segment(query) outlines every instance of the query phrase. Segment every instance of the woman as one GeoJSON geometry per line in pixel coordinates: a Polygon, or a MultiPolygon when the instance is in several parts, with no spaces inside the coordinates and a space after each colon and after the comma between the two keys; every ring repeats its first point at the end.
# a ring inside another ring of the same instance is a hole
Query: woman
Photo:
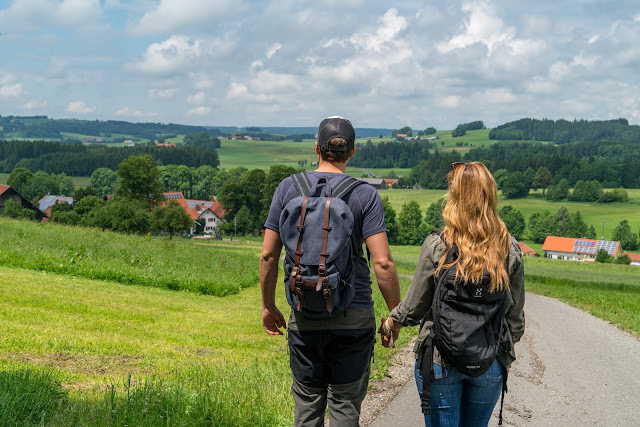
{"type": "MultiPolygon", "coordinates": [[[[448,175],[449,184],[448,201],[443,211],[445,226],[440,235],[434,233],[425,239],[411,285],[404,299],[383,322],[380,329],[384,345],[391,345],[401,327],[422,324],[415,350],[419,350],[429,334],[433,324],[431,306],[439,273],[448,271],[451,266],[456,268],[455,283],[476,284],[490,280],[489,292],[505,292],[507,335],[506,351],[502,352],[485,373],[477,377],[464,375],[445,360],[434,346],[433,357],[433,380],[430,387],[430,397],[431,415],[425,414],[425,426],[474,426],[487,425],[502,390],[503,367],[507,369],[515,359],[512,345],[518,342],[524,331],[524,273],[521,253],[516,241],[509,234],[497,211],[497,190],[495,182],[487,168],[481,162],[454,163],[448,175]],[[458,256],[445,262],[453,245],[457,246],[458,256]]],[[[416,364],[415,376],[421,398],[423,391],[423,379],[421,371],[416,364]]]]}

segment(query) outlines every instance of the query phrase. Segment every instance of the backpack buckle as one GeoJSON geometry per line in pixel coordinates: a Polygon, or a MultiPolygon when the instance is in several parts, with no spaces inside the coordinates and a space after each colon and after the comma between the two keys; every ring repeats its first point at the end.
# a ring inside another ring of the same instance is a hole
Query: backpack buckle
{"type": "Polygon", "coordinates": [[[318,274],[321,276],[325,276],[327,275],[326,266],[325,264],[319,264],[318,267],[318,274]]]}

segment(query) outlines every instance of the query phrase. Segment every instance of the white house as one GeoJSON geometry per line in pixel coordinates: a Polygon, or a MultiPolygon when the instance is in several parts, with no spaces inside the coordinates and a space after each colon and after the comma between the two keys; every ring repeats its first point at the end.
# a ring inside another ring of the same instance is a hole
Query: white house
{"type": "Polygon", "coordinates": [[[580,261],[594,262],[598,251],[602,249],[606,250],[609,255],[613,257],[617,257],[621,248],[620,242],[616,241],[597,240],[582,238],[574,238],[551,236],[547,236],[543,245],[542,249],[546,258],[580,261]]]}

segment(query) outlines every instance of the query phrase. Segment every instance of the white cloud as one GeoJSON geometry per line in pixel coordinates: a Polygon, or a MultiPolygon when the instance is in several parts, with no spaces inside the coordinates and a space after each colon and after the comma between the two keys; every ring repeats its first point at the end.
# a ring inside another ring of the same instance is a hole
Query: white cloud
{"type": "Polygon", "coordinates": [[[242,0],[160,0],[156,8],[144,14],[137,25],[131,31],[137,34],[165,34],[179,32],[196,28],[209,30],[218,23],[235,16],[241,16],[247,8],[242,0]]]}
{"type": "Polygon", "coordinates": [[[457,108],[460,102],[460,98],[459,96],[449,95],[451,96],[446,96],[440,100],[439,104],[443,106],[445,108],[457,108]]]}
{"type": "Polygon", "coordinates": [[[273,57],[278,50],[282,48],[282,44],[278,43],[275,43],[268,49],[266,53],[266,57],[269,59],[273,57]]]}
{"type": "Polygon", "coordinates": [[[15,83],[13,84],[6,84],[0,87],[0,96],[7,98],[12,97],[20,97],[23,93],[23,83],[15,83]]]}
{"type": "Polygon", "coordinates": [[[600,37],[597,35],[593,35],[588,39],[588,43],[591,44],[592,44],[599,40],[600,37]]]}
{"type": "Polygon", "coordinates": [[[174,97],[177,91],[177,88],[169,88],[167,89],[149,89],[147,92],[148,96],[151,98],[170,99],[174,97]]]}
{"type": "Polygon", "coordinates": [[[440,51],[445,52],[466,47],[476,43],[480,43],[485,45],[490,53],[496,43],[504,43],[514,38],[515,30],[511,27],[505,27],[504,22],[497,15],[492,4],[487,1],[476,1],[465,4],[461,9],[469,14],[469,18],[465,25],[465,32],[451,38],[448,42],[440,43],[437,47],[440,51]]]}
{"type": "Polygon", "coordinates": [[[407,25],[407,19],[398,15],[398,9],[390,9],[379,19],[380,25],[375,34],[360,33],[356,33],[348,40],[355,45],[363,48],[366,50],[372,50],[379,51],[387,44],[393,41],[401,31],[405,29],[407,25]]]}
{"type": "Polygon", "coordinates": [[[33,110],[37,108],[43,108],[47,106],[48,105],[48,101],[44,100],[37,100],[33,99],[28,101],[23,104],[23,108],[24,108],[28,110],[33,110]]]}
{"type": "Polygon", "coordinates": [[[188,96],[186,100],[188,104],[197,105],[201,105],[205,103],[206,99],[204,92],[198,92],[198,93],[188,96]]]}
{"type": "Polygon", "coordinates": [[[191,62],[197,59],[202,54],[201,43],[199,40],[191,41],[188,37],[182,36],[172,36],[167,40],[149,45],[145,52],[141,61],[125,65],[127,69],[145,74],[170,75],[182,70],[191,62]]]}
{"type": "Polygon", "coordinates": [[[127,106],[115,112],[116,116],[120,116],[138,118],[146,118],[153,117],[157,115],[157,113],[146,113],[138,110],[132,109],[131,109],[127,106]]]}
{"type": "Polygon", "coordinates": [[[74,101],[69,103],[66,110],[69,113],[86,114],[98,111],[96,107],[87,105],[84,101],[74,101]]]}
{"type": "Polygon", "coordinates": [[[192,82],[193,86],[197,89],[209,89],[214,87],[214,82],[211,76],[203,72],[189,72],[189,78],[192,82]]]}
{"type": "Polygon", "coordinates": [[[26,27],[46,27],[51,24],[66,27],[70,29],[77,29],[95,25],[102,17],[102,10],[99,0],[65,0],[61,1],[47,0],[15,0],[9,8],[0,11],[0,24],[4,30],[8,28],[20,29],[26,27]]]}
{"type": "Polygon", "coordinates": [[[194,108],[187,111],[185,115],[188,117],[199,116],[205,116],[211,113],[211,108],[206,106],[200,106],[194,108]]]}

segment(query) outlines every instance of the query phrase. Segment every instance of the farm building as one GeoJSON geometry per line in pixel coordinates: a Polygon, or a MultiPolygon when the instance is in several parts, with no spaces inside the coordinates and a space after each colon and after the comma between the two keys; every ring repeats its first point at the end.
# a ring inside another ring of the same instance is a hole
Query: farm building
{"type": "Polygon", "coordinates": [[[594,262],[598,251],[602,249],[606,250],[610,256],[615,257],[619,256],[620,246],[620,242],[616,241],[597,240],[582,238],[571,238],[565,237],[547,236],[542,248],[546,258],[580,261],[594,262]]]}
{"type": "Polygon", "coordinates": [[[523,255],[524,256],[537,257],[541,256],[540,255],[527,245],[521,242],[518,242],[518,245],[523,255]]]}
{"type": "Polygon", "coordinates": [[[373,178],[356,178],[359,180],[371,185],[375,188],[377,189],[381,189],[386,188],[385,184],[383,179],[373,178]]]}
{"type": "Polygon", "coordinates": [[[23,207],[35,211],[35,219],[41,222],[44,216],[42,211],[28,200],[24,198],[21,194],[11,187],[6,185],[0,185],[0,211],[4,208],[5,203],[9,200],[11,200],[23,207]]]}
{"type": "Polygon", "coordinates": [[[631,260],[631,264],[630,265],[636,266],[640,266],[640,254],[636,253],[626,253],[625,251],[624,255],[628,255],[631,260]]]}
{"type": "Polygon", "coordinates": [[[62,196],[50,195],[45,195],[38,203],[39,208],[45,215],[44,221],[47,221],[51,216],[51,209],[55,204],[60,203],[67,203],[73,205],[74,202],[73,197],[62,196]]]}

